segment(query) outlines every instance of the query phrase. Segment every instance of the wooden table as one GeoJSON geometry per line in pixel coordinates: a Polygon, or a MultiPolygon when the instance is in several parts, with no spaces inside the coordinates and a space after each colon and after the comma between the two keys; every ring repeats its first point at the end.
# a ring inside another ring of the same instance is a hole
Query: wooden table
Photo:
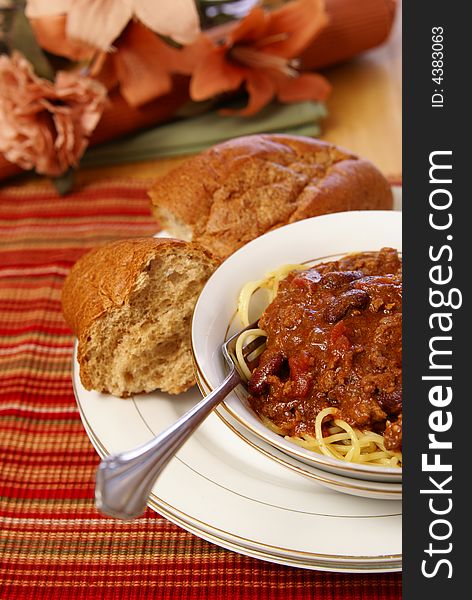
{"type": "Polygon", "coordinates": [[[387,43],[375,50],[368,52],[356,60],[328,71],[327,75],[333,85],[333,92],[328,103],[329,117],[324,123],[322,139],[338,144],[372,161],[387,175],[400,176],[402,171],[402,81],[401,62],[402,58],[401,39],[401,13],[399,12],[391,35],[387,43]]]}

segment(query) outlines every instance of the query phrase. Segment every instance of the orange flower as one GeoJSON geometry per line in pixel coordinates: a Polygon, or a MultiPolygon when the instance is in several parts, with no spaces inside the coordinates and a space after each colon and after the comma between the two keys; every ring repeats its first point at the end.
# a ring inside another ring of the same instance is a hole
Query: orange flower
{"type": "Polygon", "coordinates": [[[282,102],[295,102],[303,100],[324,100],[330,92],[330,85],[324,77],[314,73],[298,73],[296,59],[328,21],[322,0],[295,0],[272,12],[267,12],[259,7],[254,8],[245,18],[227,28],[220,28],[201,36],[194,44],[184,49],[192,69],[190,89],[191,98],[197,101],[207,99],[221,93],[238,90],[243,84],[249,96],[248,106],[238,114],[253,115],[276,96],[282,102]]]}
{"type": "Polygon", "coordinates": [[[125,100],[132,106],[140,106],[169,92],[172,87],[172,73],[179,72],[179,51],[162,40],[156,32],[173,38],[184,43],[194,40],[200,31],[194,0],[162,0],[158,5],[147,0],[28,0],[26,10],[37,40],[41,47],[53,53],[77,60],[92,60],[90,74],[101,81],[109,89],[118,85],[125,100]]]}
{"type": "Polygon", "coordinates": [[[115,42],[116,51],[109,53],[101,53],[91,65],[90,74],[99,80],[109,89],[119,84],[120,92],[130,106],[140,106],[161,96],[171,91],[173,85],[172,74],[180,71],[179,64],[181,51],[169,45],[146,27],[138,22],[130,22],[124,31],[115,42]]]}
{"type": "Polygon", "coordinates": [[[60,175],[72,166],[76,166],[88,144],[88,139],[98,123],[107,102],[107,93],[103,85],[96,81],[72,72],[58,72],[54,83],[36,76],[33,72],[30,64],[20,53],[14,53],[12,57],[0,56],[0,150],[8,160],[25,169],[34,169],[39,173],[52,176],[60,175]]]}

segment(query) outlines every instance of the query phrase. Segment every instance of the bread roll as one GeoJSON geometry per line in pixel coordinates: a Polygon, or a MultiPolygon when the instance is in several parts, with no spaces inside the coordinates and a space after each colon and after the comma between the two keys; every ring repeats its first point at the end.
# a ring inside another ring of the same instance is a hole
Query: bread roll
{"type": "Polygon", "coordinates": [[[291,222],[323,214],[350,210],[391,209],[393,205],[392,192],[386,179],[374,165],[326,142],[304,137],[283,135],[254,135],[234,139],[215,146],[189,159],[158,180],[149,191],[154,215],[163,227],[173,235],[182,239],[197,241],[221,258],[225,258],[247,242],[270,230],[291,222]]]}
{"type": "Polygon", "coordinates": [[[217,265],[217,261],[199,245],[171,239],[140,238],[115,242],[94,250],[79,259],[66,279],[62,293],[62,307],[66,320],[78,338],[78,356],[81,380],[85,388],[123,396],[160,389],[171,394],[177,394],[186,390],[195,383],[190,345],[190,328],[191,318],[198,294],[217,265]]]}

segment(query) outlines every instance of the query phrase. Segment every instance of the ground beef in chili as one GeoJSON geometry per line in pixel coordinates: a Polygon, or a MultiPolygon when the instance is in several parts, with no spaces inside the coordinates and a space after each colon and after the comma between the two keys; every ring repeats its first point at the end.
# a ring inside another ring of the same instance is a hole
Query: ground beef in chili
{"type": "Polygon", "coordinates": [[[339,409],[339,417],[355,427],[383,433],[387,449],[400,451],[402,440],[402,263],[396,250],[384,247],[381,251],[349,255],[339,260],[320,264],[305,271],[294,271],[281,281],[277,295],[260,319],[259,324],[268,334],[267,346],[249,382],[250,402],[256,412],[272,421],[286,435],[314,434],[315,416],[325,407],[333,406],[339,409]]]}

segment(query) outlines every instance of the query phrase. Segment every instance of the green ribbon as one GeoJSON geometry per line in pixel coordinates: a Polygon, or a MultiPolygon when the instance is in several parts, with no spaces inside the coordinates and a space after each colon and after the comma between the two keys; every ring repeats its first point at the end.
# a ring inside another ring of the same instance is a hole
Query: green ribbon
{"type": "Polygon", "coordinates": [[[321,103],[307,101],[293,104],[271,104],[252,117],[222,116],[215,110],[196,116],[160,125],[118,140],[89,149],[81,161],[81,166],[98,166],[138,162],[161,157],[179,156],[196,153],[225,140],[236,137],[261,133],[281,133],[317,137],[320,133],[320,121],[327,116],[326,107],[321,103]]]}

